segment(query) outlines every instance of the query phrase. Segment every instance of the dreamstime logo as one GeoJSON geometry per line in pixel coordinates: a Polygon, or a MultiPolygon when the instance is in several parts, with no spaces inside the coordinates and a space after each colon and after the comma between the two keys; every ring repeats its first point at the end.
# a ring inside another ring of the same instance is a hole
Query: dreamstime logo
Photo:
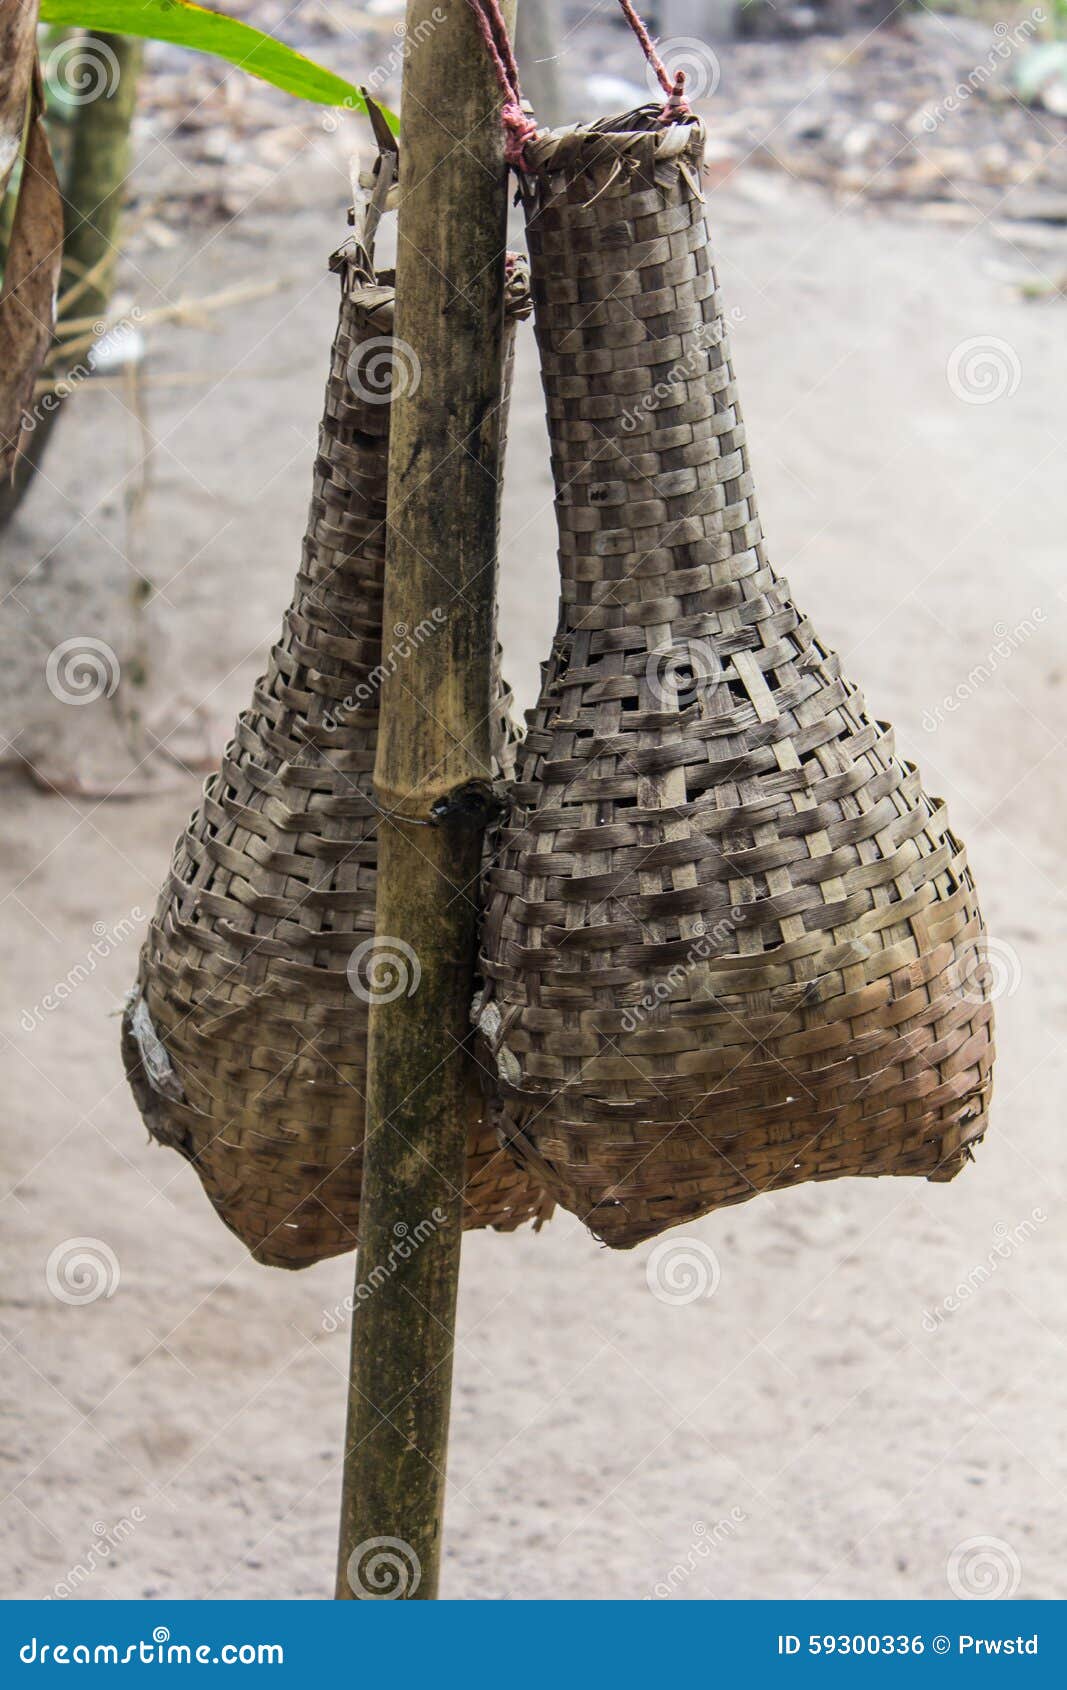
{"type": "Polygon", "coordinates": [[[675,1593],[713,1552],[732,1537],[738,1527],[748,1519],[746,1512],[738,1505],[731,1509],[730,1514],[720,1519],[711,1527],[703,1520],[695,1522],[692,1527],[693,1537],[683,1561],[675,1563],[663,1578],[656,1583],[647,1600],[670,1599],[675,1593]]]}
{"type": "Polygon", "coordinates": [[[1046,20],[1047,15],[1043,8],[1035,7],[1027,17],[1013,27],[1002,21],[996,22],[993,32],[994,40],[984,61],[974,67],[967,77],[946,94],[943,100],[925,110],[911,126],[912,134],[920,130],[932,135],[950,114],[955,112],[975,93],[979,92],[995,77],[999,64],[1011,58],[1014,52],[1027,44],[1046,20]]]}
{"type": "Polygon", "coordinates": [[[124,1516],[110,1527],[104,1521],[95,1521],[91,1529],[94,1539],[85,1555],[69,1569],[65,1577],[53,1586],[51,1596],[55,1599],[67,1599],[75,1595],[77,1589],[89,1579],[101,1564],[105,1563],[113,1552],[133,1535],[138,1525],[144,1522],[147,1517],[139,1506],[133,1506],[128,1517],[124,1516]]]}
{"type": "Polygon", "coordinates": [[[108,42],[97,36],[92,38],[74,37],[60,42],[53,48],[44,65],[45,80],[60,89],[66,101],[74,105],[89,104],[101,96],[109,98],[114,95],[120,81],[120,68],[117,56],[108,42]]]}
{"type": "Polygon", "coordinates": [[[1018,355],[1008,342],[993,336],[975,336],[961,342],[950,352],[946,366],[948,385],[954,396],[971,405],[985,405],[1015,394],[1021,382],[1022,370],[1018,355]]]}
{"type": "Polygon", "coordinates": [[[347,975],[350,987],[355,996],[365,1003],[380,1005],[391,1003],[403,995],[413,997],[421,981],[421,963],[415,950],[406,941],[388,935],[370,937],[356,947],[349,958],[347,975]]]}
{"type": "Polygon", "coordinates": [[[84,359],[63,370],[23,416],[22,429],[25,434],[32,433],[47,415],[57,410],[81,382],[108,368],[116,368],[135,361],[131,353],[135,345],[140,352],[140,342],[136,327],[143,319],[144,311],[136,305],[121,319],[110,324],[102,319],[92,322],[92,332],[95,338],[84,359]]]}
{"type": "Polygon", "coordinates": [[[1007,1599],[1012,1597],[1018,1588],[1022,1574],[1021,1562],[1013,1547],[1004,1540],[994,1536],[975,1536],[955,1545],[949,1557],[946,1570],[948,1584],[956,1597],[962,1599],[1007,1599]]]}
{"type": "Polygon", "coordinates": [[[103,920],[93,923],[94,942],[85,957],[74,965],[32,1008],[22,1010],[19,1020],[23,1031],[30,1033],[43,1023],[46,1015],[61,1007],[77,988],[95,973],[98,962],[106,958],[122,943],[137,932],[138,925],[143,918],[140,906],[134,906],[128,917],[124,917],[110,928],[103,920]]]}
{"type": "MultiPolygon", "coordinates": [[[[710,46],[696,38],[676,37],[657,42],[656,50],[671,80],[675,79],[679,71],[685,72],[685,97],[689,101],[710,99],[716,93],[721,77],[721,64],[710,46]]],[[[663,90],[652,63],[646,63],[646,79],[654,98],[663,99],[663,90]]]]}
{"type": "Polygon", "coordinates": [[[997,1272],[1002,1262],[1010,1259],[1034,1237],[1039,1227],[1047,1221],[1048,1215],[1041,1207],[1035,1207],[1025,1219],[1013,1226],[1000,1221],[993,1229],[994,1241],[984,1261],[977,1263],[971,1267],[964,1278],[933,1308],[924,1309],[921,1323],[924,1331],[931,1333],[937,1332],[953,1314],[959,1311],[997,1272]]]}
{"type": "MultiPolygon", "coordinates": [[[[445,21],[446,13],[440,6],[435,6],[428,17],[421,19],[412,30],[402,21],[394,25],[395,44],[384,58],[368,74],[364,86],[374,96],[401,71],[404,61],[413,49],[432,36],[438,25],[445,21]]],[[[349,96],[342,103],[325,114],[322,120],[322,129],[331,134],[338,130],[345,115],[353,110],[364,110],[362,103],[349,96]]]]}
{"type": "Polygon", "coordinates": [[[946,695],[936,707],[925,711],[922,720],[924,731],[934,732],[943,722],[946,715],[953,713],[993,677],[1002,662],[1010,657],[1028,640],[1033,637],[1046,619],[1045,610],[1036,606],[1028,617],[1022,617],[1011,629],[1002,620],[993,625],[994,642],[983,658],[956,687],[953,693],[946,695]]]}
{"type": "Polygon", "coordinates": [[[353,1292],[331,1310],[324,1310],[321,1325],[328,1335],[338,1331],[353,1311],[357,1303],[365,1302],[386,1282],[447,1219],[446,1211],[436,1206],[429,1216],[412,1227],[402,1220],[393,1226],[394,1241],[390,1246],[384,1262],[376,1263],[363,1278],[356,1282],[353,1292]]]}
{"type": "Polygon", "coordinates": [[[983,935],[966,943],[949,970],[949,983],[963,1001],[976,1006],[1014,995],[1022,982],[1022,968],[1018,954],[1012,946],[994,937],[983,935]]]}
{"type": "MultiPolygon", "coordinates": [[[[650,420],[659,409],[675,397],[676,390],[691,382],[701,382],[706,378],[709,367],[708,353],[725,342],[727,323],[735,324],[745,321],[745,313],[741,307],[731,307],[728,311],[719,313],[694,333],[685,355],[661,375],[650,388],[637,399],[634,404],[620,413],[618,418],[619,426],[624,433],[646,432],[651,425],[650,420]]],[[[683,393],[678,401],[683,403],[687,393],[683,393]]]]}
{"type": "Polygon", "coordinates": [[[364,1541],[353,1550],[348,1560],[346,1569],[349,1586],[356,1598],[362,1600],[386,1600],[409,1599],[415,1595],[421,1580],[421,1563],[414,1549],[404,1540],[391,1537],[376,1537],[364,1541]]]}
{"type": "Polygon", "coordinates": [[[118,1259],[109,1245],[99,1239],[80,1237],[65,1240],[54,1248],[48,1258],[45,1275],[47,1287],[56,1300],[68,1305],[85,1306],[102,1298],[111,1299],[120,1283],[120,1271],[118,1259]]]}
{"type": "Polygon", "coordinates": [[[727,915],[694,938],[683,961],[672,966],[635,1005],[627,1006],[620,1018],[620,1031],[629,1034],[635,1032],[641,1023],[678,990],[692,971],[715,952],[722,952],[735,933],[745,913],[743,906],[731,907],[727,915]]]}
{"type": "Polygon", "coordinates": [[[674,1241],[666,1239],[653,1249],[646,1264],[646,1283],[658,1301],[670,1306],[683,1306],[712,1297],[720,1284],[721,1272],[719,1261],[714,1251],[699,1239],[684,1238],[674,1241]]]}
{"type": "Polygon", "coordinates": [[[648,654],[645,670],[645,678],[654,697],[666,708],[677,709],[683,700],[710,683],[722,679],[722,664],[713,646],[705,638],[662,644],[648,654]]]}
{"type": "Polygon", "coordinates": [[[394,336],[378,336],[359,343],[354,347],[347,364],[347,379],[354,396],[369,404],[386,404],[408,393],[416,392],[421,382],[421,362],[413,347],[407,342],[394,336]]]}
{"type": "Polygon", "coordinates": [[[386,678],[396,673],[402,662],[406,662],[423,643],[445,623],[447,614],[443,607],[435,606],[429,617],[425,617],[412,628],[402,622],[395,624],[393,630],[394,640],[388,651],[383,653],[381,660],[332,712],[325,713],[322,719],[322,726],[332,733],[341,728],[347,715],[372,701],[386,678]]]}
{"type": "Polygon", "coordinates": [[[46,663],[46,682],[54,697],[62,703],[81,706],[93,703],[102,698],[112,698],[118,686],[121,672],[116,653],[104,641],[88,636],[75,636],[60,643],[50,653],[46,663]]]}
{"type": "Polygon", "coordinates": [[[285,1664],[284,1645],[277,1643],[238,1643],[234,1642],[192,1643],[173,1642],[168,1626],[156,1625],[149,1638],[126,1642],[77,1641],[55,1645],[34,1635],[18,1650],[21,1664],[92,1666],[98,1668],[131,1664],[150,1666],[154,1663],[167,1666],[238,1665],[280,1666],[285,1664]]]}

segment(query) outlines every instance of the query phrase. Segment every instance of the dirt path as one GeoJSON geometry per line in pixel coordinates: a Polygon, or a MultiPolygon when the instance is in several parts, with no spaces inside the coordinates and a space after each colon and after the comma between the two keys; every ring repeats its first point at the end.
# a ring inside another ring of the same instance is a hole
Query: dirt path
{"type": "MultiPolygon", "coordinates": [[[[993,1565],[1028,1598],[1062,1594],[1065,1362],[1062,1094],[1067,1006],[1063,856],[1063,311],[1019,304],[984,273],[984,239],[836,209],[817,193],[741,173],[712,202],[766,530],[802,601],[952,808],[978,873],[1003,985],[995,1132],[956,1185],[847,1182],[764,1198],[687,1230],[718,1253],[722,1281],[712,1299],[667,1308],[645,1286],[646,1249],[613,1257],[567,1216],[538,1236],[474,1236],[465,1246],[445,1591],[451,1597],[945,1596],[950,1555],[969,1538],[994,1538],[993,1565]],[[987,341],[1011,391],[988,405],[964,402],[945,375],[962,342],[987,341]]],[[[35,794],[10,779],[2,851],[5,929],[5,1373],[11,1406],[1,1516],[10,1595],[323,1597],[331,1589],[347,1334],[323,1318],[351,1288],[349,1260],[292,1277],[256,1267],[215,1219],[194,1177],[174,1155],[148,1144],[121,1076],[114,1012],[133,973],[136,944],[197,782],[154,798],[99,804],[35,794]],[[50,1253],[78,1237],[103,1241],[118,1267],[115,1293],[82,1308],[56,1300],[45,1281],[50,1253]],[[88,976],[55,1010],[44,999],[79,964],[88,976]]],[[[344,185],[328,165],[303,160],[191,263],[181,285],[205,293],[249,277],[286,276],[285,290],[214,319],[211,332],[161,333],[156,371],[217,371],[217,383],[151,388],[149,423],[158,440],[142,551],[157,585],[154,686],[209,703],[221,738],[273,637],[298,554],[335,295],[322,263],[342,231],[344,185]]],[[[121,500],[110,494],[130,427],[117,395],[97,391],[67,419],[52,501],[35,495],[16,536],[8,574],[47,556],[43,641],[85,631],[63,621],[64,594],[79,574],[112,571],[124,545],[121,500]]],[[[507,502],[502,624],[510,678],[527,704],[554,624],[554,525],[536,369],[529,335],[522,341],[507,502]]],[[[48,728],[40,664],[10,706],[48,728]]],[[[186,260],[172,250],[143,263],[162,286],[186,260]]],[[[20,590],[3,612],[18,639],[20,590]]]]}

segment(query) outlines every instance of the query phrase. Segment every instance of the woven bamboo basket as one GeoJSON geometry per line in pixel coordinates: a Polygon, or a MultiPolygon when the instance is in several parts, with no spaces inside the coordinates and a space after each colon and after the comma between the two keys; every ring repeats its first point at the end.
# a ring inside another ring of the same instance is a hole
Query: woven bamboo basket
{"type": "Polygon", "coordinates": [[[590,127],[544,135],[527,145],[524,183],[536,324],[552,443],[562,578],[559,626],[523,747],[502,849],[488,881],[479,1023],[498,1092],[501,1136],[550,1191],[610,1246],[629,1247],[679,1223],[774,1188],[849,1175],[955,1176],[985,1128],[993,1050],[980,912],[964,851],[912,765],[897,757],[891,728],[875,719],[766,559],[701,196],[702,125],[662,120],[652,107],[590,127]]]}
{"type": "MultiPolygon", "coordinates": [[[[380,667],[403,659],[436,628],[382,631],[382,607],[390,384],[404,378],[403,348],[393,348],[393,278],[372,273],[366,246],[355,240],[332,261],[343,285],[301,564],[279,642],[229,745],[177,847],[145,944],[122,1026],[127,1075],[151,1135],[190,1159],[220,1217],[264,1264],[298,1268],[355,1247],[360,1199],[368,1005],[372,997],[402,990],[409,960],[374,943],[377,811],[372,797],[380,667]]],[[[497,1142],[474,1097],[463,1224],[508,1230],[545,1213],[545,1196],[497,1142]]],[[[515,755],[507,692],[497,679],[497,773],[510,773],[515,755]]],[[[524,268],[511,265],[508,285],[509,317],[529,309],[524,268]]]]}

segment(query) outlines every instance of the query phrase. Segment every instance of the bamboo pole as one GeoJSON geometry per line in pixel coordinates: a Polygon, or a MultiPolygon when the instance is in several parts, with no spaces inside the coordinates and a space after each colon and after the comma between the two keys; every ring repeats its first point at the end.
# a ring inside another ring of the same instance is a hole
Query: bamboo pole
{"type": "MultiPolygon", "coordinates": [[[[77,316],[106,321],[118,251],[119,228],[130,165],[132,124],[142,57],[142,41],[124,36],[87,31],[82,42],[82,65],[95,92],[77,107],[69,163],[63,188],[65,235],[61,291],[71,308],[77,303],[77,316]]],[[[15,514],[42,461],[62,406],[57,404],[42,412],[10,479],[0,487],[0,532],[15,514]]],[[[60,343],[49,365],[50,373],[60,379],[76,352],[60,343]]]]}
{"type": "Polygon", "coordinates": [[[396,961],[409,990],[371,1004],[366,1139],[354,1311],[336,1596],[433,1599],[438,1586],[471,1073],[466,1043],[476,943],[477,887],[489,781],[497,505],[502,447],[499,407],[502,380],[504,256],[507,204],[499,93],[466,0],[408,0],[406,23],[386,578],[384,627],[442,624],[383,685],[375,783],[378,805],[394,818],[379,825],[376,955],[396,961]]]}
{"type": "Polygon", "coordinates": [[[106,319],[118,251],[118,235],[131,159],[131,131],[143,51],[141,40],[113,34],[88,32],[82,42],[87,64],[93,67],[102,84],[98,95],[79,107],[65,189],[64,291],[71,289],[91,271],[96,278],[78,300],[78,315],[106,319]]]}

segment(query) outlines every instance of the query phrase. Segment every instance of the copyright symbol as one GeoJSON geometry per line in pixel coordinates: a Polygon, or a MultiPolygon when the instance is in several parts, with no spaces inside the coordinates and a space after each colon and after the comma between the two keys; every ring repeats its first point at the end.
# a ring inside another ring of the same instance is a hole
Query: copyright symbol
{"type": "Polygon", "coordinates": [[[951,1645],[950,1639],[942,1634],[934,1637],[932,1644],[933,1653],[940,1655],[946,1654],[950,1651],[951,1645]]]}

